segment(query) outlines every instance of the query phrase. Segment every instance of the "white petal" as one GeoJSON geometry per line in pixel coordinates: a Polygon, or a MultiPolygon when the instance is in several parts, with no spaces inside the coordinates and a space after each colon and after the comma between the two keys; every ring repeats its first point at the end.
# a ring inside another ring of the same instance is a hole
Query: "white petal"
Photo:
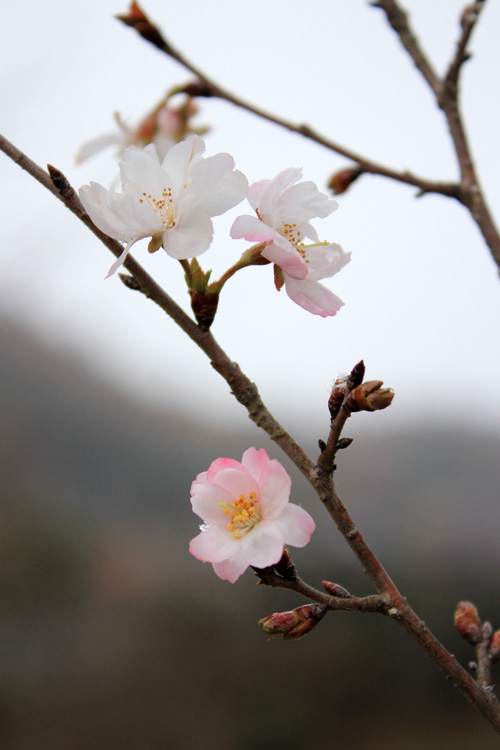
{"type": "Polygon", "coordinates": [[[264,521],[255,526],[242,540],[242,553],[248,564],[260,568],[265,568],[278,562],[282,555],[284,542],[281,530],[276,523],[267,523],[264,521]]]}
{"type": "Polygon", "coordinates": [[[220,153],[215,156],[201,160],[193,166],[189,188],[189,192],[196,195],[196,207],[210,216],[216,216],[221,215],[240,202],[246,197],[248,186],[248,181],[242,173],[234,170],[234,158],[228,154],[220,153]]]}
{"type": "Polygon", "coordinates": [[[308,261],[308,279],[312,281],[317,281],[321,279],[331,277],[340,271],[344,266],[348,264],[351,258],[351,254],[344,251],[340,245],[332,243],[331,245],[307,248],[306,252],[308,261]]]}
{"type": "Polygon", "coordinates": [[[206,214],[194,210],[182,217],[176,226],[166,231],[164,235],[163,247],[170,256],[177,259],[184,259],[196,257],[206,251],[211,244],[213,233],[213,226],[211,220],[206,214]]]}

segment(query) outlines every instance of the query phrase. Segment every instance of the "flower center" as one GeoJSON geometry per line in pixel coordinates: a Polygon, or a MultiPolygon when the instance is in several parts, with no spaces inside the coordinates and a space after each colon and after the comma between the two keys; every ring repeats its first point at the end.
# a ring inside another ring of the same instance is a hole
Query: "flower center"
{"type": "Polygon", "coordinates": [[[222,502],[218,504],[224,509],[224,514],[230,518],[226,528],[230,531],[235,539],[241,538],[249,532],[261,519],[261,511],[260,506],[257,500],[257,494],[252,491],[247,499],[243,494],[231,504],[222,502]]]}
{"type": "Polygon", "coordinates": [[[159,216],[166,229],[174,227],[176,223],[176,207],[172,195],[172,188],[163,188],[160,199],[158,199],[144,192],[142,194],[143,197],[138,200],[142,203],[146,202],[159,216]]]}
{"type": "Polygon", "coordinates": [[[297,227],[297,223],[284,222],[278,230],[279,233],[293,245],[303,260],[307,263],[309,262],[306,252],[306,247],[303,243],[301,237],[302,233],[297,227]]]}

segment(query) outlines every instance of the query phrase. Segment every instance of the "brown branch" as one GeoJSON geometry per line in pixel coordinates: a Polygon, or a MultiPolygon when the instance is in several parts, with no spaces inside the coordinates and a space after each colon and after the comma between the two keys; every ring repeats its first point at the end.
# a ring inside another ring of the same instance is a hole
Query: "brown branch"
{"type": "MultiPolygon", "coordinates": [[[[330,608],[345,608],[349,600],[357,611],[384,611],[408,633],[473,705],[481,712],[500,734],[500,705],[493,694],[480,687],[430,632],[407,603],[355,525],[334,487],[332,476],[317,468],[309,457],[270,413],[263,403],[256,387],[220,347],[210,332],[203,332],[129,254],[123,265],[132,274],[134,281],[130,286],[158,304],[202,350],[210,358],[212,366],[224,377],[238,401],[245,406],[251,419],[275,441],[309,480],[349,545],[376,586],[379,595],[360,599],[327,596],[330,608]]],[[[52,166],[48,174],[6,139],[0,136],[0,149],[61,200],[103,243],[117,258],[124,249],[119,242],[103,234],[92,222],[71,186],[62,173],[52,166]]],[[[303,583],[302,593],[316,595],[321,593],[303,583]]]]}
{"type": "Polygon", "coordinates": [[[445,77],[446,83],[457,86],[459,75],[463,64],[470,59],[470,55],[467,51],[467,46],[470,40],[472,33],[479,18],[479,15],[484,5],[485,0],[478,0],[480,1],[466,7],[462,15],[461,22],[462,32],[458,41],[455,55],[450,64],[445,77]]]}
{"type": "Polygon", "coordinates": [[[440,80],[422,49],[409,24],[407,15],[395,0],[379,0],[370,4],[384,11],[390,24],[413,61],[433,92],[440,107],[445,114],[456,152],[462,178],[460,183],[431,181],[406,171],[401,172],[377,163],[323,136],[304,123],[298,125],[267,112],[225,90],[206,75],[173,46],[134,2],[130,14],[117,16],[125,24],[134,28],[145,39],[195,75],[197,80],[181,89],[193,96],[217,97],[281,127],[310,139],[330,150],[353,161],[356,169],[419,188],[418,196],[435,193],[459,200],[469,210],[494,258],[500,269],[500,237],[479,185],[474,169],[458,108],[455,77],[465,59],[465,49],[484,1],[475,3],[475,17],[467,15],[463,23],[463,29],[455,57],[450,66],[447,79],[440,80]]]}
{"type": "Polygon", "coordinates": [[[398,35],[400,41],[434,93],[438,106],[444,113],[455,150],[461,176],[458,199],[470,212],[491,252],[496,264],[500,269],[500,236],[494,222],[481,189],[474,165],[459,106],[458,78],[462,64],[467,58],[465,51],[472,32],[484,2],[477,2],[466,9],[462,18],[462,33],[457,45],[457,50],[450,64],[445,78],[441,80],[437,77],[411,30],[406,14],[395,0],[379,0],[370,4],[385,11],[388,22],[398,35]]]}
{"type": "Polygon", "coordinates": [[[226,90],[198,68],[166,39],[158,27],[149,20],[142,10],[134,2],[133,9],[128,15],[120,15],[116,17],[127,25],[132,27],[147,41],[192,73],[198,80],[178,89],[192,96],[215,97],[226,101],[284,129],[303,136],[352,161],[364,172],[388,178],[418,188],[419,194],[436,193],[458,199],[458,185],[446,182],[437,182],[416,176],[407,171],[401,172],[377,163],[323,136],[306,124],[296,124],[268,112],[246,101],[226,90]]]}

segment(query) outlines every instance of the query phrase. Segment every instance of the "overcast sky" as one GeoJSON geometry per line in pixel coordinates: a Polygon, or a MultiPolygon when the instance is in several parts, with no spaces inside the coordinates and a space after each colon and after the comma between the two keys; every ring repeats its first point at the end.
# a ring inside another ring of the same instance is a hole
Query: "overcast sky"
{"type": "MultiPolygon", "coordinates": [[[[416,199],[415,190],[377,177],[363,177],[339,202],[339,210],[315,224],[321,238],[340,243],[353,259],[341,273],[324,283],[346,302],[337,317],[325,319],[307,313],[273,288],[271,266],[241,271],[224,289],[213,331],[225,350],[259,386],[264,399],[282,423],[317,425],[321,435],[327,422],[326,401],[333,379],[364,357],[368,377],[383,380],[397,392],[392,408],[382,414],[362,417],[379,429],[415,420],[446,418],[461,422],[465,429],[477,422],[497,431],[500,417],[499,274],[475,225],[460,205],[435,195],[416,199]]],[[[264,108],[297,122],[306,122],[331,138],[379,162],[439,180],[455,180],[457,168],[444,120],[427,88],[380,12],[361,1],[256,0],[252,3],[144,0],[143,9],[163,28],[170,41],[223,86],[264,108]]],[[[245,414],[193,344],[149,301],[125,289],[117,277],[103,280],[113,257],[59,202],[1,154],[0,310],[23,321],[59,347],[78,353],[91,366],[152,403],[185,402],[188,412],[245,421],[245,414]]],[[[76,187],[94,180],[109,186],[117,174],[117,159],[111,149],[78,166],[73,158],[81,143],[114,127],[113,111],[134,125],[172,86],[190,79],[188,73],[112,17],[128,8],[116,1],[16,0],[4,4],[2,15],[0,131],[42,166],[49,162],[59,167],[76,187]]],[[[296,165],[324,191],[332,173],[347,165],[346,160],[305,139],[264,122],[222,101],[201,101],[197,122],[212,127],[206,139],[208,155],[227,150],[252,183],[296,165]]],[[[480,177],[498,221],[499,185],[498,30],[500,26],[500,3],[489,0],[472,40],[473,57],[463,72],[462,95],[466,121],[480,177]]],[[[462,2],[452,0],[435,3],[407,0],[406,4],[420,40],[441,74],[454,51],[462,2]]],[[[227,237],[232,220],[249,209],[245,202],[217,221],[212,249],[199,260],[218,277],[248,245],[227,237]]],[[[176,300],[190,309],[180,265],[161,251],[150,257],[143,242],[132,253],[176,300]]]]}

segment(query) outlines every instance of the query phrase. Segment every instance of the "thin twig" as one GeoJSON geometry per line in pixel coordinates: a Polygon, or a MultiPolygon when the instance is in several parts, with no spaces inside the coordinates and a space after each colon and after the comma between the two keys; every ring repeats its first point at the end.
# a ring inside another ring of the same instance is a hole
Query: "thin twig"
{"type": "Polygon", "coordinates": [[[215,97],[226,101],[284,129],[303,136],[352,161],[364,172],[388,178],[418,188],[420,195],[435,193],[458,199],[458,185],[454,183],[433,181],[413,174],[407,171],[401,172],[377,163],[348,148],[325,137],[305,124],[296,124],[266,111],[242,99],[223,88],[196,66],[167,40],[163,34],[142,11],[140,16],[131,14],[116,16],[122,21],[136,30],[143,38],[184,67],[196,77],[196,81],[188,84],[183,89],[179,87],[179,92],[183,90],[192,96],[215,97]]]}
{"type": "Polygon", "coordinates": [[[437,104],[445,116],[453,143],[461,176],[458,199],[470,212],[491,252],[496,263],[500,269],[500,236],[494,222],[481,189],[474,165],[459,105],[458,77],[465,58],[465,50],[484,2],[477,2],[467,10],[462,22],[462,33],[457,45],[457,51],[450,64],[447,74],[443,80],[438,79],[416,39],[408,21],[407,15],[395,0],[379,0],[370,4],[383,10],[389,23],[398,35],[400,41],[425,79],[435,96],[437,104]]]}

